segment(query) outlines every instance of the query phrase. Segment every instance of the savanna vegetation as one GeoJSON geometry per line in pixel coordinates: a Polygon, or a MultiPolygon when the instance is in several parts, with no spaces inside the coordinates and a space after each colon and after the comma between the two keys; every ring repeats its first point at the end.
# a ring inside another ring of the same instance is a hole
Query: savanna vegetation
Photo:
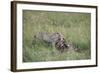
{"type": "Polygon", "coordinates": [[[23,62],[31,62],[48,61],[52,61],[69,60],[79,60],[90,59],[91,57],[90,43],[91,37],[91,28],[90,30],[91,24],[90,26],[91,19],[91,15],[88,13],[82,13],[66,12],[57,12],[35,11],[27,10],[23,10],[23,62]],[[45,43],[41,42],[38,41],[35,45],[31,43],[34,38],[34,35],[38,33],[39,32],[45,32],[52,33],[57,32],[62,33],[67,42],[68,41],[72,42],[75,47],[79,49],[79,52],[73,51],[69,51],[61,53],[60,54],[58,50],[52,48],[51,46],[47,46],[45,43]]]}

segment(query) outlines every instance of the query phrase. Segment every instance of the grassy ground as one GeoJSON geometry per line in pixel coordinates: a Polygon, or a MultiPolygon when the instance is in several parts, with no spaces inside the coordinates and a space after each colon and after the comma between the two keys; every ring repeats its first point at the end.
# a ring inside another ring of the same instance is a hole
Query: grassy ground
{"type": "Polygon", "coordinates": [[[65,12],[67,13],[61,12],[49,12],[39,11],[23,10],[23,62],[30,62],[47,61],[51,61],[68,60],[78,60],[89,59],[91,58],[90,53],[91,55],[90,48],[90,38],[91,40],[90,36],[91,34],[90,35],[90,30],[91,22],[90,24],[91,20],[90,22],[91,17],[89,13],[69,13],[65,12]],[[58,32],[64,35],[64,38],[68,41],[72,42],[76,48],[77,47],[80,51],[79,52],[71,51],[66,52],[62,53],[59,53],[59,51],[55,49],[51,48],[53,47],[48,46],[43,43],[39,42],[35,44],[35,46],[32,45],[32,40],[34,39],[33,36],[37,33],[39,32],[50,32],[48,33],[58,32]]]}

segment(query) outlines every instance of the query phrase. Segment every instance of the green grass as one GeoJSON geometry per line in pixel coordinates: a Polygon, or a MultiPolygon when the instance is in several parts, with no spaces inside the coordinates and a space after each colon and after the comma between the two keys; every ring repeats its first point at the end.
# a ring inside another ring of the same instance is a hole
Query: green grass
{"type": "Polygon", "coordinates": [[[90,30],[91,25],[90,24],[91,20],[91,15],[88,13],[79,13],[57,12],[53,12],[39,11],[23,10],[23,62],[30,62],[47,61],[52,61],[69,60],[78,60],[89,59],[91,58],[90,54],[91,54],[90,46],[91,34],[90,30]],[[39,32],[50,32],[48,33],[58,32],[64,35],[64,39],[65,37],[66,41],[68,41],[72,42],[74,46],[78,48],[80,51],[81,52],[70,51],[62,53],[59,53],[59,51],[55,49],[50,46],[46,46],[48,45],[42,42],[38,42],[34,45],[32,44],[33,36],[39,32]]]}

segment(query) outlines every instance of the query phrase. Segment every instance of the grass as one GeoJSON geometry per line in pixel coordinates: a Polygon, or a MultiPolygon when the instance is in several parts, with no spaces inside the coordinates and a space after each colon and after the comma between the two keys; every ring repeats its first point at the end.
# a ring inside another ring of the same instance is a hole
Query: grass
{"type": "Polygon", "coordinates": [[[57,12],[53,12],[39,11],[23,10],[23,62],[31,62],[48,61],[52,61],[69,60],[79,60],[90,59],[91,57],[90,43],[91,37],[90,30],[91,24],[90,26],[91,19],[91,15],[88,13],[79,13],[57,12]],[[62,53],[59,53],[59,51],[55,49],[54,50],[51,46],[47,46],[46,44],[42,42],[38,42],[34,45],[32,44],[33,36],[39,32],[50,32],[48,33],[58,32],[64,35],[64,39],[65,37],[66,41],[68,41],[72,42],[74,46],[78,48],[80,51],[81,52],[70,51],[62,53]]]}

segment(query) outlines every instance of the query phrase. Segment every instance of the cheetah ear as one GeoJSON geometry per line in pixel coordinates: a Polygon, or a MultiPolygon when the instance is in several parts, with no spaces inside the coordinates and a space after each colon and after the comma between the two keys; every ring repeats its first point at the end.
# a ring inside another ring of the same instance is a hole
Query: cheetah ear
{"type": "Polygon", "coordinates": [[[57,35],[60,35],[60,33],[56,32],[57,35]]]}
{"type": "Polygon", "coordinates": [[[66,42],[65,38],[63,38],[64,42],[66,42]]]}

